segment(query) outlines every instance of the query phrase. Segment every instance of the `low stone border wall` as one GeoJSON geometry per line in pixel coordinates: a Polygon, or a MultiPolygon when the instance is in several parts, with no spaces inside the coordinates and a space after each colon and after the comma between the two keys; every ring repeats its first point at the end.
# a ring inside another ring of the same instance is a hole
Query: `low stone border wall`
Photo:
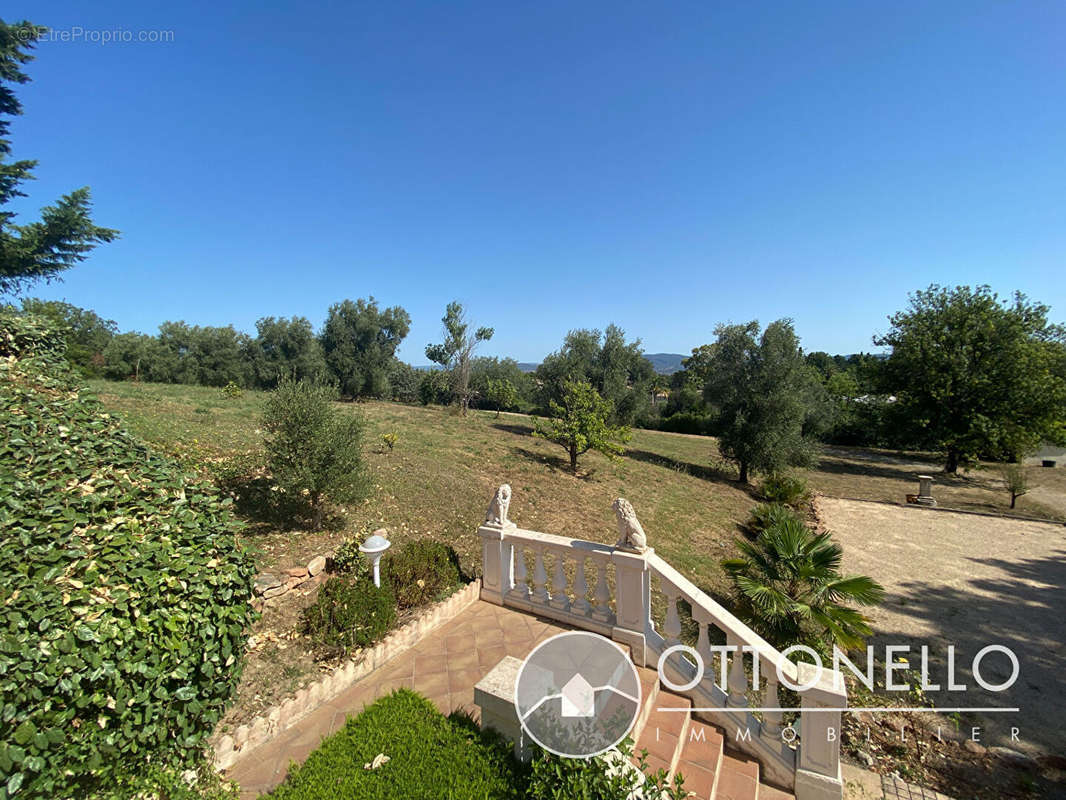
{"type": "Polygon", "coordinates": [[[446,599],[427,608],[415,619],[390,633],[374,647],[360,651],[350,660],[325,677],[297,692],[295,696],[268,710],[248,724],[239,726],[232,735],[223,735],[213,745],[213,758],[216,769],[223,770],[233,765],[240,756],[269,741],[307,715],[395,656],[409,649],[431,630],[448,621],[479,599],[481,582],[476,579],[446,599]]]}

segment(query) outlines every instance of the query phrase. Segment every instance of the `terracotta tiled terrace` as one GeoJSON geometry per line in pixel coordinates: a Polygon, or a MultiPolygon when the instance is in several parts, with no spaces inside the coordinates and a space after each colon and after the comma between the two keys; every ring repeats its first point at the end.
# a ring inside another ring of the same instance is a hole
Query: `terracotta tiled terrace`
{"type": "MultiPolygon", "coordinates": [[[[474,685],[507,655],[522,659],[540,642],[568,628],[526,613],[478,600],[448,622],[423,637],[417,644],[389,661],[267,743],[243,755],[225,774],[242,785],[242,798],[254,798],[270,790],[285,778],[290,761],[301,762],[328,736],[375,699],[400,687],[412,688],[431,700],[444,714],[463,707],[478,717],[474,699],[474,685]]],[[[649,750],[649,767],[677,770],[686,776],[686,787],[702,798],[721,800],[783,800],[791,796],[759,783],[756,762],[723,752],[723,739],[717,731],[685,715],[652,711],[652,707],[687,705],[689,700],[659,690],[655,671],[639,669],[647,708],[637,746],[649,750]]]]}

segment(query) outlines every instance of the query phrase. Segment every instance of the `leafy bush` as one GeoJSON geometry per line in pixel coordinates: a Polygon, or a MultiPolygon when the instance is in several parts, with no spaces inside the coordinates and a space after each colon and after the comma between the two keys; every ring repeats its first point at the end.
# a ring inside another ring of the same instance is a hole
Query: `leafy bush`
{"type": "Polygon", "coordinates": [[[244,392],[240,386],[231,380],[224,386],[220,390],[221,395],[226,398],[235,399],[242,397],[244,392]]]}
{"type": "Polygon", "coordinates": [[[713,420],[708,414],[692,411],[677,413],[662,419],[657,426],[659,430],[694,435],[712,435],[713,420]]]}
{"type": "MultiPolygon", "coordinates": [[[[603,756],[585,759],[577,758],[562,758],[538,748],[532,762],[525,796],[531,800],[557,800],[641,797],[645,800],[683,800],[689,794],[684,790],[682,776],[676,776],[673,785],[668,780],[667,772],[662,769],[655,772],[648,772],[645,751],[637,756],[637,768],[644,778],[636,770],[613,768],[612,761],[603,756]]],[[[626,738],[617,748],[618,752],[611,757],[628,762],[633,750],[632,741],[626,738]]]]}
{"type": "Polygon", "coordinates": [[[277,485],[292,496],[306,497],[311,513],[312,529],[321,528],[325,501],[352,502],[363,497],[369,488],[361,453],[363,420],[355,414],[338,412],[330,402],[336,397],[334,388],[306,381],[283,380],[267,400],[263,422],[268,434],[265,444],[270,468],[277,485]]]}
{"type": "Polygon", "coordinates": [[[286,780],[269,796],[277,800],[332,800],[343,797],[369,800],[518,800],[523,797],[520,777],[524,769],[515,763],[510,744],[496,735],[477,731],[456,715],[446,719],[431,703],[410,690],[400,689],[374,702],[358,715],[349,719],[341,730],[325,740],[302,764],[291,769],[286,780]],[[365,769],[381,753],[390,759],[375,769],[365,769]]]}
{"type": "Polygon", "coordinates": [[[429,540],[416,540],[406,543],[397,553],[385,555],[382,564],[382,583],[387,582],[391,585],[400,609],[408,609],[445,598],[463,582],[458,556],[453,548],[441,542],[429,540]]]}
{"type": "Polygon", "coordinates": [[[329,566],[331,571],[342,574],[358,574],[367,572],[368,561],[366,557],[359,549],[360,539],[349,537],[343,540],[329,560],[329,566]]]}
{"type": "Polygon", "coordinates": [[[787,520],[801,521],[795,511],[783,504],[777,502],[758,504],[752,509],[751,516],[747,524],[748,529],[756,535],[787,520]]]}
{"type": "Polygon", "coordinates": [[[805,478],[787,473],[774,473],[767,476],[763,481],[760,488],[761,493],[766,500],[771,503],[779,503],[796,508],[806,503],[809,499],[810,495],[805,478]]]}
{"type": "Polygon", "coordinates": [[[389,432],[381,435],[381,439],[388,452],[392,452],[398,439],[398,435],[394,432],[389,432]]]}
{"type": "Polygon", "coordinates": [[[323,584],[313,604],[303,611],[305,629],[316,647],[333,651],[346,651],[353,648],[368,646],[378,641],[390,630],[396,619],[396,601],[390,585],[384,581],[381,588],[376,587],[371,580],[343,576],[331,578],[323,584]]]}
{"type": "Polygon", "coordinates": [[[236,540],[240,527],[213,486],[186,473],[133,438],[74,379],[52,334],[37,321],[5,318],[0,323],[0,342],[14,358],[0,359],[0,417],[5,435],[0,439],[0,551],[0,690],[4,710],[0,718],[0,797],[87,797],[112,784],[117,775],[142,775],[147,765],[194,764],[238,680],[245,637],[254,616],[250,606],[255,569],[251,556],[236,540]]]}
{"type": "Polygon", "coordinates": [[[1005,486],[1010,496],[1010,508],[1015,508],[1017,498],[1028,493],[1030,488],[1027,473],[1024,466],[1017,464],[1010,464],[1003,467],[1001,472],[1005,486]]]}

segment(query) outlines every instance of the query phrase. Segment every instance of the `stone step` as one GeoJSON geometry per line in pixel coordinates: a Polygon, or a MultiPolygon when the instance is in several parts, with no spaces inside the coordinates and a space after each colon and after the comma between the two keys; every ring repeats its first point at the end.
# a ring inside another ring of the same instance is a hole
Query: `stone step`
{"type": "Polygon", "coordinates": [[[688,698],[660,689],[647,705],[650,711],[639,737],[636,741],[635,756],[643,750],[648,752],[647,766],[652,770],[664,769],[667,773],[672,775],[680,758],[682,744],[687,733],[691,717],[689,711],[692,703],[688,698]]]}
{"type": "Polygon", "coordinates": [[[759,800],[760,796],[759,771],[758,763],[743,756],[732,754],[724,754],[720,762],[718,780],[714,800],[759,800]]]}
{"type": "Polygon", "coordinates": [[[724,738],[717,729],[693,719],[689,724],[688,734],[682,743],[681,756],[676,770],[684,779],[684,789],[692,796],[701,800],[714,800],[719,768],[723,756],[724,738]]]}

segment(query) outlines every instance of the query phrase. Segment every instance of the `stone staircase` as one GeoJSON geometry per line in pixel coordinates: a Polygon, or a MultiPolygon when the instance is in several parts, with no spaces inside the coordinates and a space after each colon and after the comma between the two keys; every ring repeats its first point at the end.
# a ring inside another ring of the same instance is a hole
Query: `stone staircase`
{"type": "Polygon", "coordinates": [[[692,702],[687,698],[662,689],[655,669],[638,668],[644,701],[640,714],[631,734],[636,743],[635,752],[647,751],[647,767],[652,771],[665,769],[671,780],[678,772],[684,777],[684,788],[694,800],[795,800],[792,795],[759,782],[759,763],[744,756],[726,752],[723,732],[694,718],[689,711],[692,702]],[[676,711],[661,710],[667,708],[684,709],[676,711]]]}

